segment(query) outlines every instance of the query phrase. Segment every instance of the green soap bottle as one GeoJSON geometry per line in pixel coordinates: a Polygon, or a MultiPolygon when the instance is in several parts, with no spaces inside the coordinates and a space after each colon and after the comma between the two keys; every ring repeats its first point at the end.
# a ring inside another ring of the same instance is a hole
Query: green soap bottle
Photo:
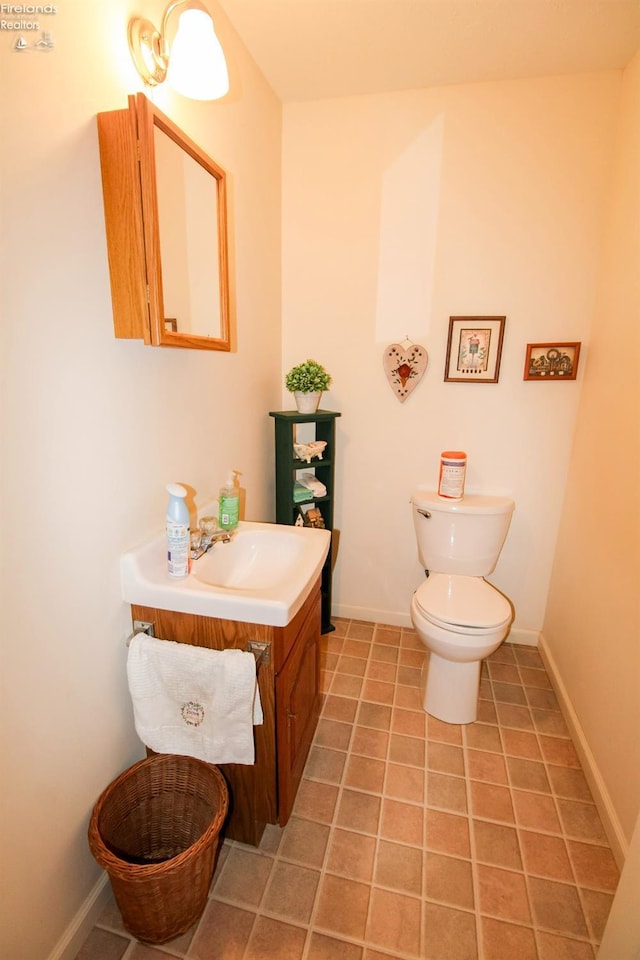
{"type": "Polygon", "coordinates": [[[238,525],[239,513],[239,491],[236,478],[236,471],[231,471],[226,485],[221,488],[219,496],[219,523],[222,528],[227,531],[235,529],[238,525]]]}

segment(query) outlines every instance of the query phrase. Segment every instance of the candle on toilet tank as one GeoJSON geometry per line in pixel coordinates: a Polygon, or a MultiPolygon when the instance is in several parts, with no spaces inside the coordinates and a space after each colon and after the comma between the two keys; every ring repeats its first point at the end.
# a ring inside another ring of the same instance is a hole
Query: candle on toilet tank
{"type": "Polygon", "coordinates": [[[449,499],[463,499],[464,489],[467,457],[465,451],[444,451],[441,453],[438,489],[439,496],[449,499]]]}

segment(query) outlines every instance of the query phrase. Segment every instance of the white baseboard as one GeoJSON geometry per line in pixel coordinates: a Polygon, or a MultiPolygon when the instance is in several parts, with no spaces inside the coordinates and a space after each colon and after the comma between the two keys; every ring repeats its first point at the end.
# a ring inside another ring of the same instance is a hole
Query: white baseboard
{"type": "Polygon", "coordinates": [[[409,612],[393,612],[371,608],[360,607],[344,604],[334,604],[332,606],[332,616],[348,619],[352,619],[366,622],[383,624],[408,628],[412,627],[410,616],[409,612]]]}
{"type": "Polygon", "coordinates": [[[622,870],[628,851],[628,844],[609,794],[578,717],[554,659],[542,634],[540,636],[539,650],[558,699],[560,706],[580,759],[584,773],[590,788],[617,865],[622,870]]]}
{"type": "Polygon", "coordinates": [[[58,943],[50,954],[47,960],[73,960],[86,940],[108,902],[111,895],[111,889],[106,872],[103,872],[101,876],[63,934],[58,943]]]}
{"type": "MultiPolygon", "coordinates": [[[[395,612],[334,603],[332,607],[332,615],[341,618],[408,628],[413,628],[409,612],[395,612]]],[[[515,643],[532,646],[537,646],[539,641],[539,632],[532,630],[512,628],[506,638],[506,643],[515,643]]]]}
{"type": "Polygon", "coordinates": [[[511,627],[505,642],[537,647],[539,644],[540,635],[539,631],[511,627]]]}

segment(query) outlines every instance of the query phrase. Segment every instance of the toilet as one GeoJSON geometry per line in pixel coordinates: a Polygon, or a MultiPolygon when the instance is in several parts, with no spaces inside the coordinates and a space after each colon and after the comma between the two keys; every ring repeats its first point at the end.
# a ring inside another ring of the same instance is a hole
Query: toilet
{"type": "Polygon", "coordinates": [[[483,578],[494,570],[507,534],[515,504],[507,497],[470,494],[459,500],[445,499],[427,488],[417,487],[411,498],[419,558],[428,578],[414,593],[411,604],[411,619],[418,636],[430,652],[422,674],[422,701],[424,710],[433,717],[452,724],[465,724],[476,721],[481,661],[497,649],[506,636],[513,618],[513,610],[509,600],[483,578]]]}

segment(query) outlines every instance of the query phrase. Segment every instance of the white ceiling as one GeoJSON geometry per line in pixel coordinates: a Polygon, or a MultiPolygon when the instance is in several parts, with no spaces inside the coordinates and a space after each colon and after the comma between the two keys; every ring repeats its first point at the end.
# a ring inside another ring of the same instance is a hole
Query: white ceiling
{"type": "Polygon", "coordinates": [[[285,102],[394,91],[439,85],[562,74],[624,67],[640,46],[640,0],[218,0],[275,93],[285,102]]]}

